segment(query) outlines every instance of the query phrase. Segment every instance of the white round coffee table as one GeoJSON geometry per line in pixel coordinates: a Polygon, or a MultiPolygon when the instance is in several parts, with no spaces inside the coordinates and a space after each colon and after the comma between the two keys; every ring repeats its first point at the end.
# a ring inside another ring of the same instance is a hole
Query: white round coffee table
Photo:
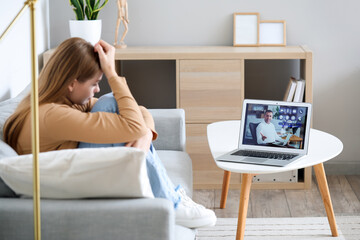
{"type": "MultiPolygon", "coordinates": [[[[254,175],[282,172],[313,166],[317,180],[320,192],[322,197],[332,233],[332,236],[338,236],[335,218],[332,205],[323,164],[325,162],[335,157],[340,154],[343,148],[342,142],[337,138],[327,133],[314,129],[310,129],[308,155],[284,167],[278,167],[257,165],[236,163],[215,161],[218,167],[225,170],[224,175],[220,208],[225,208],[231,172],[236,172],[242,174],[240,201],[239,208],[238,223],[236,239],[239,240],[244,238],[244,234],[248,203],[252,179],[254,175]]],[[[208,125],[207,130],[207,136],[211,152],[214,159],[219,156],[237,148],[239,139],[240,120],[228,121],[216,122],[208,125]]]]}

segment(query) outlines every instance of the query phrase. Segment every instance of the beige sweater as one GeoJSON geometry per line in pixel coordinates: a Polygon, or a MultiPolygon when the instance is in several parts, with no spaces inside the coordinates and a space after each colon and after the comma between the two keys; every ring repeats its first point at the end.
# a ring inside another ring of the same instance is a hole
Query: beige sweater
{"type": "MultiPolygon", "coordinates": [[[[78,142],[101,143],[122,143],[135,140],[145,135],[148,127],[153,131],[153,140],[157,139],[157,134],[155,130],[153,118],[146,108],[139,106],[133,97],[127,85],[125,78],[121,77],[111,77],[108,81],[118,105],[120,114],[103,112],[99,112],[91,113],[90,111],[97,100],[96,98],[92,98],[86,105],[76,105],[71,103],[69,99],[65,98],[61,102],[44,104],[39,107],[40,152],[43,152],[62,149],[70,149],[77,148],[78,142]]],[[[27,154],[31,153],[31,124],[30,116],[28,116],[21,132],[19,136],[17,150],[19,154],[27,154]]]]}

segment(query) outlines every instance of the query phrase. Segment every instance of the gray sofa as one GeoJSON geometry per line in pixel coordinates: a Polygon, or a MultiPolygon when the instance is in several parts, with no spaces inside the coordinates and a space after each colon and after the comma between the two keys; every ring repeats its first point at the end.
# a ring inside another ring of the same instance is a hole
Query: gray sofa
{"type": "MultiPolygon", "coordinates": [[[[176,239],[191,240],[195,239],[195,230],[186,228],[175,224],[175,212],[170,201],[158,198],[152,199],[138,198],[140,199],[89,199],[67,200],[41,199],[41,229],[42,239],[51,240],[114,240],[118,239],[131,240],[147,240],[176,239]]],[[[150,111],[154,118],[159,137],[154,143],[156,149],[165,166],[170,177],[175,184],[181,184],[189,195],[192,196],[192,162],[185,150],[185,128],[184,111],[180,109],[159,109],[150,111]]],[[[32,199],[17,196],[0,180],[0,240],[26,240],[33,239],[33,204],[32,199]]],[[[0,159],[5,156],[14,154],[13,150],[1,140],[0,145],[0,159]]],[[[0,103],[0,111],[13,107],[17,99],[0,103]]],[[[4,114],[0,113],[0,127],[2,131],[4,119],[4,114]]]]}

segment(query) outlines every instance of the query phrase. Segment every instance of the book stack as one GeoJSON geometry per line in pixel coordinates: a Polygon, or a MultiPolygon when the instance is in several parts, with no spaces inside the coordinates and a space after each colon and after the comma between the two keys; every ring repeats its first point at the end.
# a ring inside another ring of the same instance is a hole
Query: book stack
{"type": "Polygon", "coordinates": [[[292,102],[303,102],[304,98],[305,88],[305,80],[301,79],[295,79],[294,77],[290,77],[290,78],[285,95],[283,100],[285,101],[292,102]]]}

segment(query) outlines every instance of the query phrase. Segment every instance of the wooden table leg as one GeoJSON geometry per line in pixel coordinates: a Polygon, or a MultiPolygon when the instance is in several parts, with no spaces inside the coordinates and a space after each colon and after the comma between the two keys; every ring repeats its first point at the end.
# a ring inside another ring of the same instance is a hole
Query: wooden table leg
{"type": "Polygon", "coordinates": [[[229,190],[229,186],[231,174],[231,173],[232,172],[224,170],[223,180],[222,191],[220,205],[220,209],[224,209],[226,205],[228,190],[229,190]]]}
{"type": "Polygon", "coordinates": [[[322,197],[330,227],[331,228],[332,236],[336,237],[339,235],[338,234],[335,217],[331,200],[329,191],[326,177],[324,168],[323,163],[320,163],[320,164],[313,166],[321,195],[322,197]]]}
{"type": "Polygon", "coordinates": [[[249,197],[252,181],[254,174],[242,174],[242,179],[241,188],[240,199],[239,208],[238,223],[236,236],[236,240],[243,240],[244,238],[245,226],[247,214],[248,207],[249,197]]]}

